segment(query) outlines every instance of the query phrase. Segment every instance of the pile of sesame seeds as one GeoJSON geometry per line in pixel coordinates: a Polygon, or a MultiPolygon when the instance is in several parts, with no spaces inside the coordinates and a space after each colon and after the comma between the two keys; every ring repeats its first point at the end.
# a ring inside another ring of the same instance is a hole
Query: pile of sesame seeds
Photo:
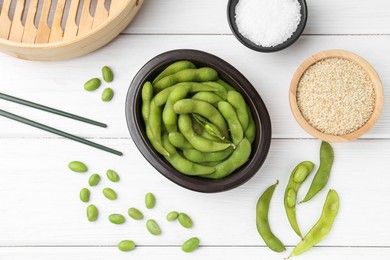
{"type": "Polygon", "coordinates": [[[369,119],[373,113],[375,102],[375,92],[372,81],[366,71],[359,65],[352,61],[340,58],[327,58],[317,62],[312,65],[305,71],[300,80],[297,89],[297,105],[306,121],[314,128],[323,133],[337,136],[349,134],[361,128],[369,119]]]}

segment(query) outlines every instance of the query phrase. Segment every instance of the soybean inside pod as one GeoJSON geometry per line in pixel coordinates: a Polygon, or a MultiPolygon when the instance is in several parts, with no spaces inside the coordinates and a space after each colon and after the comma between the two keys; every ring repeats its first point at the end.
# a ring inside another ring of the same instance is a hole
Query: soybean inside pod
{"type": "Polygon", "coordinates": [[[251,112],[242,95],[231,86],[219,78],[216,70],[209,67],[198,68],[190,61],[183,60],[172,63],[153,79],[143,84],[142,92],[142,115],[147,136],[154,149],[159,153],[178,171],[186,175],[217,179],[223,178],[229,175],[246,163],[252,152],[251,144],[255,139],[256,127],[251,112]]]}

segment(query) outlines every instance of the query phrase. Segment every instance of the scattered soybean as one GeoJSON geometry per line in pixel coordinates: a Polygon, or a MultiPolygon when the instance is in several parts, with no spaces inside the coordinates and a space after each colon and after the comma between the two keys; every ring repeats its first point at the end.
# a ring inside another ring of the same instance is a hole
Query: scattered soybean
{"type": "Polygon", "coordinates": [[[90,198],[90,193],[89,189],[85,188],[84,188],[80,190],[80,192],[79,196],[81,201],[84,202],[88,202],[90,198]]]}
{"type": "Polygon", "coordinates": [[[153,235],[159,235],[161,234],[161,230],[159,226],[155,220],[153,219],[148,219],[146,223],[146,226],[149,232],[153,235]]]}
{"type": "Polygon", "coordinates": [[[82,173],[87,172],[88,168],[87,167],[83,162],[79,161],[73,161],[69,163],[68,166],[69,169],[75,172],[82,173]]]}
{"type": "Polygon", "coordinates": [[[136,246],[134,242],[135,241],[129,240],[121,240],[123,241],[119,242],[117,246],[120,251],[126,252],[134,250],[136,246]]]}
{"type": "Polygon", "coordinates": [[[185,228],[191,228],[193,225],[192,219],[186,214],[184,213],[179,213],[178,218],[179,223],[185,228]]]}
{"type": "Polygon", "coordinates": [[[98,216],[98,210],[95,205],[91,204],[87,207],[86,211],[87,213],[87,217],[88,221],[93,222],[97,220],[98,216]]]}
{"type": "Polygon", "coordinates": [[[166,217],[167,220],[170,221],[175,221],[178,217],[179,213],[176,211],[172,211],[168,213],[166,217]]]}
{"type": "Polygon", "coordinates": [[[116,171],[115,171],[111,169],[110,169],[106,171],[106,175],[108,179],[112,182],[117,182],[121,179],[120,178],[116,171]]]}
{"type": "Polygon", "coordinates": [[[114,93],[113,89],[112,89],[108,87],[109,88],[105,88],[102,93],[101,100],[105,102],[107,102],[111,101],[114,95],[114,93]]]}
{"type": "Polygon", "coordinates": [[[132,218],[136,220],[140,220],[144,218],[143,214],[142,213],[142,212],[137,209],[133,207],[131,208],[129,208],[128,211],[128,215],[132,218]]]}
{"type": "Polygon", "coordinates": [[[84,83],[84,89],[87,91],[93,91],[100,87],[101,83],[101,80],[98,78],[93,78],[84,83]]]}
{"type": "Polygon", "coordinates": [[[113,73],[111,69],[107,66],[103,66],[105,67],[102,67],[102,74],[104,81],[108,82],[112,82],[113,80],[113,73]]]}
{"type": "Polygon", "coordinates": [[[117,199],[117,195],[115,191],[113,189],[109,188],[104,188],[103,191],[104,196],[108,199],[111,200],[115,200],[117,199]]]}
{"type": "Polygon", "coordinates": [[[150,209],[154,207],[155,205],[155,200],[156,202],[155,196],[151,193],[147,193],[145,196],[145,202],[146,208],[150,209]]]}
{"type": "Polygon", "coordinates": [[[101,178],[99,174],[95,173],[96,174],[92,174],[89,179],[89,181],[88,181],[90,186],[95,186],[100,182],[101,178]]]}
{"type": "Polygon", "coordinates": [[[182,247],[182,251],[187,252],[185,253],[192,252],[198,248],[199,246],[200,241],[199,238],[195,237],[192,237],[183,243],[182,247]]]}
{"type": "Polygon", "coordinates": [[[120,214],[113,214],[109,215],[109,221],[114,224],[123,224],[126,220],[124,216],[120,214]]]}

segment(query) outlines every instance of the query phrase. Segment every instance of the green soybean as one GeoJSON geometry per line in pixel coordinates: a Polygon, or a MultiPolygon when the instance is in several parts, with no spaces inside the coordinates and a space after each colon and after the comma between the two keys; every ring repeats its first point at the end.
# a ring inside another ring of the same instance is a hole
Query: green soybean
{"type": "Polygon", "coordinates": [[[93,78],[84,83],[84,89],[87,91],[93,91],[100,87],[101,83],[101,80],[98,78],[93,78]]]}
{"type": "Polygon", "coordinates": [[[231,155],[225,160],[219,164],[215,166],[215,172],[211,174],[202,176],[203,177],[207,178],[218,179],[223,178],[229,175],[244,164],[248,160],[251,153],[251,145],[248,139],[244,138],[237,146],[237,147],[231,155]]]}
{"type": "Polygon", "coordinates": [[[95,186],[99,183],[101,179],[100,175],[95,173],[96,174],[92,174],[90,177],[88,182],[90,186],[95,186]]]}
{"type": "Polygon", "coordinates": [[[142,212],[137,209],[133,207],[131,208],[129,208],[128,211],[128,215],[132,218],[136,220],[140,220],[144,218],[143,214],[142,213],[142,212]]]}
{"type": "Polygon", "coordinates": [[[309,201],[312,198],[320,191],[325,187],[329,179],[334,159],[334,152],[330,144],[324,141],[322,141],[320,151],[320,165],[312,182],[308,192],[307,193],[305,197],[301,202],[301,203],[309,201]]]}
{"type": "Polygon", "coordinates": [[[166,68],[153,80],[153,84],[165,77],[180,71],[186,69],[196,69],[196,67],[193,63],[189,61],[184,60],[182,61],[178,61],[174,63],[171,64],[166,68]]]}
{"type": "Polygon", "coordinates": [[[339,196],[335,190],[329,190],[323,208],[320,218],[317,222],[307,234],[293,250],[289,257],[297,256],[303,253],[311,248],[315,245],[319,243],[330,231],[337,216],[339,208],[339,196]]]}
{"type": "Polygon", "coordinates": [[[217,72],[213,69],[208,67],[202,67],[204,68],[194,69],[187,69],[179,71],[173,74],[167,76],[161,79],[154,83],[153,82],[154,89],[157,93],[158,92],[177,83],[182,82],[200,82],[211,81],[216,80],[218,76],[217,72]]]}
{"type": "Polygon", "coordinates": [[[179,213],[178,218],[179,223],[185,228],[191,228],[193,225],[192,219],[186,214],[184,213],[179,213]]]}
{"type": "Polygon", "coordinates": [[[225,101],[222,101],[218,103],[218,108],[221,113],[226,120],[228,124],[230,132],[231,137],[234,144],[236,144],[240,143],[244,136],[244,132],[239,120],[237,116],[237,114],[233,106],[229,103],[225,101]]]}
{"type": "Polygon", "coordinates": [[[272,233],[269,223],[268,216],[269,209],[271,200],[275,189],[278,184],[278,180],[274,185],[272,185],[266,189],[259,199],[256,206],[256,226],[259,233],[262,238],[268,247],[272,250],[276,252],[281,252],[285,251],[285,247],[281,241],[272,233]]]}
{"type": "Polygon", "coordinates": [[[123,224],[126,220],[124,216],[120,214],[110,214],[109,217],[109,221],[114,224],[123,224]]]}
{"type": "Polygon", "coordinates": [[[106,171],[106,175],[108,179],[112,182],[118,182],[120,180],[120,176],[115,171],[111,169],[110,169],[106,171]]]}
{"type": "Polygon", "coordinates": [[[103,79],[107,82],[112,82],[113,80],[113,73],[111,69],[107,66],[104,66],[102,69],[102,73],[103,79]]]}
{"type": "Polygon", "coordinates": [[[150,209],[154,207],[155,206],[155,202],[156,200],[154,194],[153,194],[149,192],[149,194],[148,192],[145,196],[145,202],[146,208],[150,209]]]}
{"type": "Polygon", "coordinates": [[[210,174],[214,172],[216,168],[200,165],[188,160],[182,156],[170,142],[168,138],[168,136],[164,135],[162,137],[163,144],[164,146],[170,154],[170,156],[165,156],[165,159],[178,171],[186,175],[194,176],[198,176],[210,174]]]}
{"type": "Polygon", "coordinates": [[[87,213],[87,217],[88,221],[93,222],[97,220],[98,216],[98,210],[95,205],[91,204],[87,207],[86,211],[87,213]]]}
{"type": "Polygon", "coordinates": [[[119,242],[117,246],[120,251],[126,252],[134,250],[136,246],[134,242],[135,241],[129,240],[121,240],[123,241],[119,242]]]}
{"type": "Polygon", "coordinates": [[[243,97],[239,92],[235,91],[228,91],[227,96],[227,100],[234,108],[236,112],[238,119],[241,124],[243,130],[244,132],[247,128],[249,124],[249,117],[248,112],[246,107],[247,105],[243,97]]]}
{"type": "Polygon", "coordinates": [[[161,230],[159,226],[156,221],[152,219],[148,219],[146,223],[146,226],[149,232],[153,235],[159,235],[161,234],[161,230]]]}
{"type": "Polygon", "coordinates": [[[104,188],[103,190],[103,194],[107,199],[111,200],[115,200],[117,199],[117,195],[115,191],[113,189],[109,188],[104,188]]]}
{"type": "Polygon", "coordinates": [[[173,221],[177,219],[179,214],[177,211],[172,211],[168,213],[166,217],[167,220],[169,221],[173,221]]]}
{"type": "Polygon", "coordinates": [[[85,188],[81,189],[79,196],[81,201],[84,202],[88,202],[90,198],[90,193],[89,189],[85,188]]]}
{"type": "Polygon", "coordinates": [[[198,248],[199,246],[200,241],[199,238],[196,237],[192,237],[183,243],[182,247],[182,251],[187,252],[192,252],[198,248]]]}
{"type": "Polygon", "coordinates": [[[221,140],[223,140],[227,137],[225,136],[223,136],[217,126],[210,122],[208,120],[197,114],[192,114],[192,116],[198,123],[202,125],[205,130],[211,135],[216,137],[221,140]]]}
{"type": "Polygon", "coordinates": [[[219,111],[212,105],[206,102],[197,100],[187,99],[183,99],[176,102],[173,107],[175,113],[182,114],[196,113],[204,117],[209,121],[216,125],[221,132],[222,136],[229,136],[228,128],[225,120],[219,111]]]}
{"type": "Polygon", "coordinates": [[[108,87],[109,88],[105,88],[102,93],[101,98],[102,101],[107,102],[111,101],[114,95],[114,93],[113,89],[112,89],[108,87]]]}
{"type": "Polygon", "coordinates": [[[223,160],[230,156],[233,152],[234,151],[233,147],[229,147],[225,149],[220,151],[214,152],[200,152],[199,150],[193,149],[184,149],[183,152],[184,157],[191,161],[196,162],[194,163],[213,162],[218,162],[223,160]]]}
{"type": "Polygon", "coordinates": [[[75,172],[82,173],[87,172],[88,168],[87,167],[83,162],[79,161],[73,161],[69,163],[68,166],[69,169],[75,172]]]}
{"type": "Polygon", "coordinates": [[[196,135],[192,127],[192,121],[189,115],[185,114],[181,114],[178,120],[178,124],[180,131],[183,135],[194,148],[202,152],[214,152],[224,150],[229,147],[234,145],[232,143],[220,142],[212,141],[196,135]]]}
{"type": "Polygon", "coordinates": [[[291,173],[290,178],[285,190],[284,199],[284,205],[287,217],[291,226],[297,235],[303,238],[296,218],[296,210],[297,194],[299,189],[301,185],[309,175],[312,171],[314,167],[314,163],[309,161],[305,161],[298,164],[291,173]]]}

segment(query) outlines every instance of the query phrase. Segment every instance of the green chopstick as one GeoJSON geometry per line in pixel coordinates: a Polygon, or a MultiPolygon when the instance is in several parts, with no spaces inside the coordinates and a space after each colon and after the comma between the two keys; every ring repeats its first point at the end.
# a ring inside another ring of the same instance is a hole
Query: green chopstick
{"type": "Polygon", "coordinates": [[[24,105],[38,109],[48,112],[66,117],[83,122],[102,127],[106,128],[107,126],[106,124],[93,120],[76,115],[56,109],[42,105],[29,101],[12,96],[5,94],[0,92],[0,99],[2,99],[16,103],[24,105]]]}
{"type": "Polygon", "coordinates": [[[79,142],[93,147],[122,157],[123,153],[121,152],[102,145],[98,144],[77,136],[68,133],[48,126],[42,124],[28,119],[8,112],[0,109],[0,115],[13,120],[32,126],[51,133],[70,139],[79,142]]]}

